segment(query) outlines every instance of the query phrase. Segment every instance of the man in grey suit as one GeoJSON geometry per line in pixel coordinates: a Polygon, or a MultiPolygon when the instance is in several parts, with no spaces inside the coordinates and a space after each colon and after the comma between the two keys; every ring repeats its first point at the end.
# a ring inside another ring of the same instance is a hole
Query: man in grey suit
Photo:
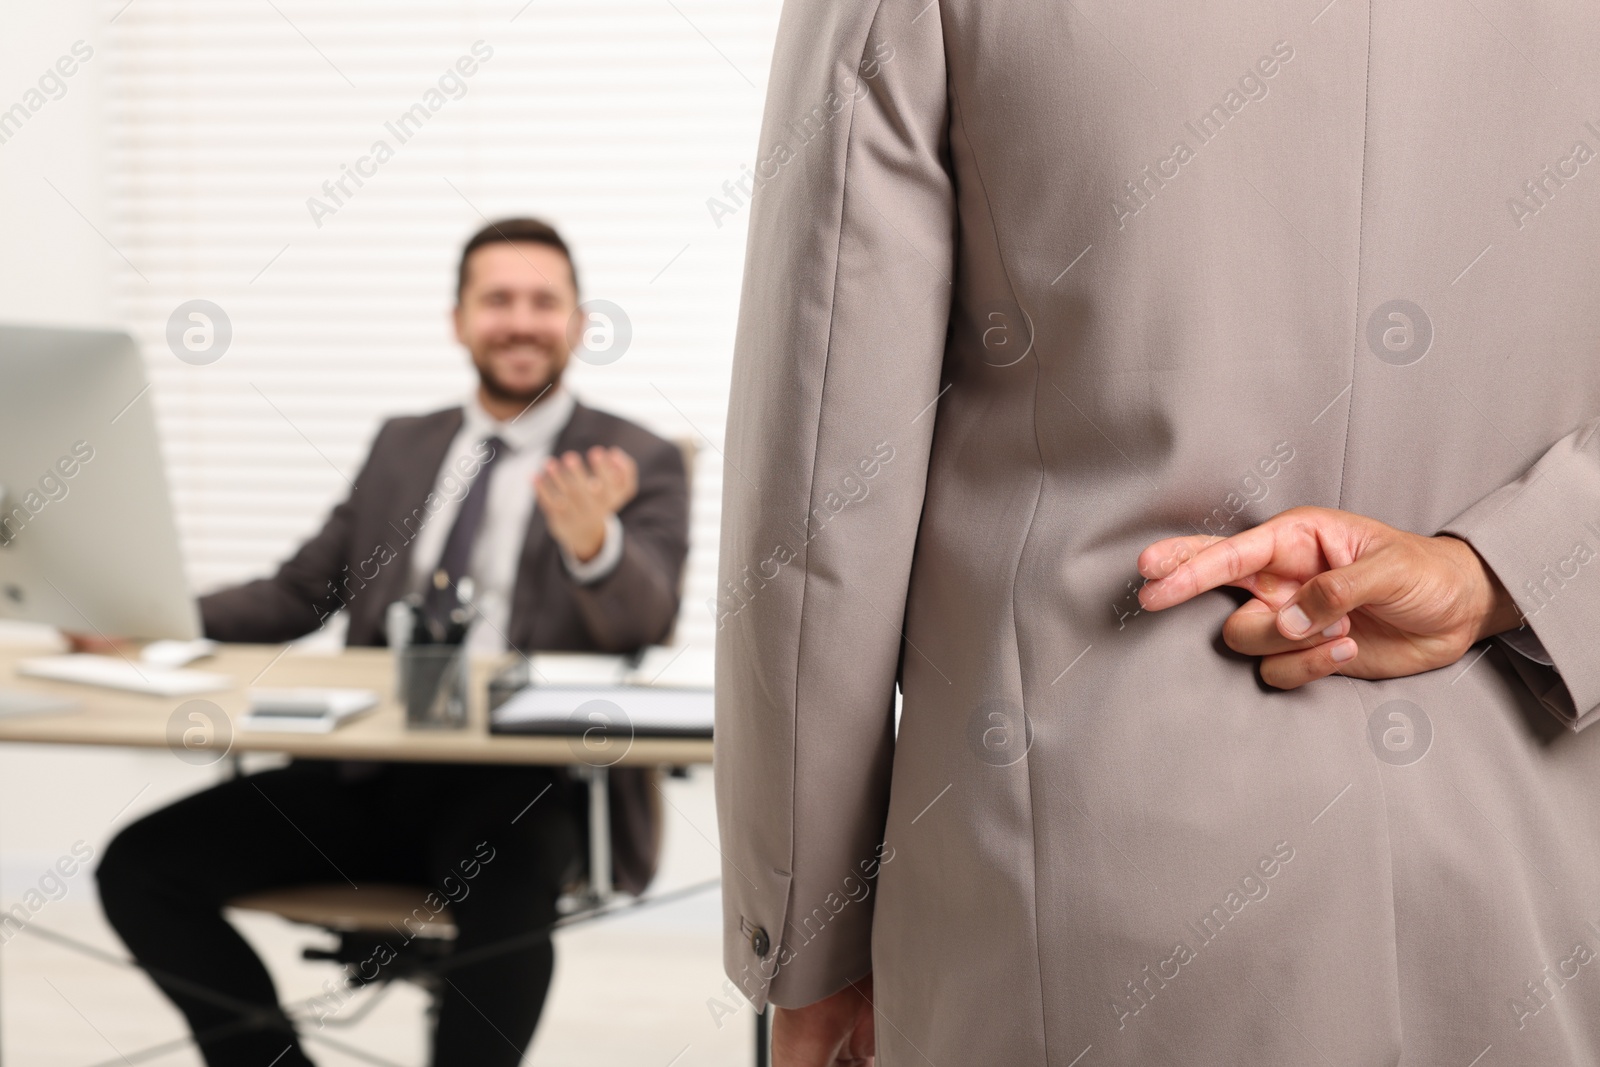
{"type": "MultiPolygon", "coordinates": [[[[341,608],[349,615],[348,645],[382,645],[387,606],[412,594],[439,623],[468,600],[473,620],[465,641],[473,652],[554,650],[623,653],[666,639],[677,613],[679,578],[687,551],[687,485],[681,450],[631,422],[577,403],[560,379],[584,328],[575,270],[562,237],[537,219],[491,223],[466,243],[460,265],[454,329],[478,371],[479,387],[463,406],[385,423],[351,492],[322,527],[274,576],[204,597],[201,611],[207,636],[223,641],[276,642],[299,638],[341,608]]],[[[477,960],[451,969],[434,1035],[433,1064],[515,1067],[532,1036],[554,965],[548,931],[562,887],[577,873],[586,806],[563,769],[538,767],[304,762],[226,782],[143,818],[113,839],[98,870],[102,903],[119,935],[187,1018],[208,1065],[263,1067],[309,1063],[278,1006],[271,977],[221,912],[229,899],[266,888],[330,882],[416,884],[451,904],[459,954],[477,960]]],[[[621,888],[640,893],[654,873],[661,829],[653,772],[616,768],[610,776],[615,872],[621,888]]]]}
{"type": "Polygon", "coordinates": [[[785,6],[759,149],[728,429],[718,621],[717,754],[728,977],[758,1006],[773,1003],[778,1066],[883,1065],[1338,1064],[1342,1067],[1600,1063],[1600,734],[1600,525],[1600,301],[1595,301],[1600,10],[1564,0],[1505,5],[1314,0],[1311,4],[887,0],[844,6],[801,0],[785,6]]]}

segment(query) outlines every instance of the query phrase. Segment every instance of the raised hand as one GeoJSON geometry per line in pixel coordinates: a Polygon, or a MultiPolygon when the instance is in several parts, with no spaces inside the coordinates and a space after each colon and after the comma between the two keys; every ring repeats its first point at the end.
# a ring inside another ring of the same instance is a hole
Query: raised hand
{"type": "Polygon", "coordinates": [[[587,562],[598,554],[604,542],[606,519],[621,510],[638,492],[638,472],[634,460],[620,448],[595,446],[588,450],[587,459],[574,450],[549,459],[535,479],[536,498],[552,537],[580,562],[587,562]]]}

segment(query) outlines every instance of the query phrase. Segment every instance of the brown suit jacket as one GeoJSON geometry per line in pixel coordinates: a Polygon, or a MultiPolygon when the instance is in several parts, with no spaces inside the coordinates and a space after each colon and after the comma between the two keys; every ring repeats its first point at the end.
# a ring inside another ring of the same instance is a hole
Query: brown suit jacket
{"type": "MultiPolygon", "coordinates": [[[[444,455],[463,422],[460,407],[429,414],[391,419],[382,426],[350,495],[335,508],[323,527],[271,576],[205,596],[200,603],[205,633],[215,640],[239,642],[282,642],[310,633],[342,606],[350,616],[347,645],[383,646],[386,607],[406,594],[411,548],[444,455]]],[[[679,580],[687,553],[688,500],[686,474],[679,448],[625,419],[578,404],[553,446],[556,454],[598,446],[620,446],[639,467],[639,492],[618,514],[624,529],[624,550],[616,569],[595,584],[581,584],[569,574],[536,506],[521,553],[508,637],[515,650],[625,653],[668,638],[677,613],[679,580]]],[[[611,777],[613,837],[617,883],[630,892],[641,892],[655,872],[659,845],[659,800],[646,771],[616,767],[611,777]]]]}

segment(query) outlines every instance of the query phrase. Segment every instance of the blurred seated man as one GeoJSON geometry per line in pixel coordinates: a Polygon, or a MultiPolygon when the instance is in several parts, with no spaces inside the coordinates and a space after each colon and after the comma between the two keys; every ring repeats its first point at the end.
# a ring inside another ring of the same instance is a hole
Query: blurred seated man
{"type": "MultiPolygon", "coordinates": [[[[541,221],[517,219],[492,224],[472,237],[461,254],[453,325],[480,378],[467,402],[432,414],[392,419],[383,426],[348,498],[276,575],[202,598],[205,634],[226,642],[283,642],[313,631],[335,610],[348,613],[348,645],[383,645],[387,606],[415,593],[433,618],[447,618],[471,578],[469,648],[474,652],[557,650],[625,653],[666,638],[677,613],[679,576],[687,553],[687,478],[679,449],[630,422],[579,404],[559,380],[583,329],[575,270],[562,237],[541,221]]],[[[97,874],[105,914],[136,957],[186,1017],[211,1067],[290,1067],[310,1063],[289,1027],[264,964],[222,915],[224,902],[245,893],[295,884],[416,884],[451,902],[461,955],[503,945],[504,949],[448,972],[431,1060],[438,1067],[516,1065],[531,1040],[551,976],[554,952],[547,933],[563,883],[578,869],[587,804],[563,767],[367,764],[298,760],[283,769],[236,779],[195,794],[128,827],[109,845],[97,874]]],[[[640,892],[654,871],[659,820],[652,778],[619,769],[612,776],[616,879],[623,888],[640,892]]]]}

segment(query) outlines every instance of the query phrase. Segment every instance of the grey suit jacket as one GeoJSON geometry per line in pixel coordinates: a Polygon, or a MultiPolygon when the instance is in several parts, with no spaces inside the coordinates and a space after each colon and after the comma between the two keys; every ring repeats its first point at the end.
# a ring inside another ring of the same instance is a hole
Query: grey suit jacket
{"type": "Polygon", "coordinates": [[[1030,0],[793,0],[784,8],[759,149],[728,426],[718,621],[717,772],[729,978],[759,1004],[804,1005],[874,970],[881,1064],[1461,1064],[1600,1063],[1600,759],[1600,650],[1600,162],[1600,8],[1565,0],[1521,3],[1030,0]],[[1302,503],[1347,509],[1423,535],[1451,531],[1472,543],[1515,596],[1552,667],[1486,641],[1453,667],[1386,682],[1332,677],[1280,692],[1220,641],[1221,624],[1246,596],[1226,588],[1156,615],[1139,611],[1135,557],[1152,540],[1192,532],[1232,534],[1302,503]]]}
{"type": "MultiPolygon", "coordinates": [[[[412,542],[428,514],[425,505],[449,446],[462,424],[460,407],[421,416],[391,419],[382,426],[349,497],[335,508],[320,532],[305,543],[273,576],[202,597],[200,605],[206,636],[226,642],[281,642],[309,633],[341,607],[349,613],[348,645],[385,645],[385,609],[406,594],[412,542]]],[[[581,584],[570,575],[537,507],[533,510],[518,569],[510,622],[509,645],[520,651],[575,651],[625,653],[668,638],[677,614],[679,579],[687,553],[688,504],[686,474],[679,448],[625,419],[578,404],[554,443],[555,455],[598,445],[620,447],[635,459],[639,470],[639,492],[618,514],[624,530],[623,554],[615,570],[592,584],[581,584]]],[[[633,892],[641,891],[653,875],[658,857],[660,825],[657,793],[640,771],[618,768],[610,775],[617,884],[633,892]]]]}

